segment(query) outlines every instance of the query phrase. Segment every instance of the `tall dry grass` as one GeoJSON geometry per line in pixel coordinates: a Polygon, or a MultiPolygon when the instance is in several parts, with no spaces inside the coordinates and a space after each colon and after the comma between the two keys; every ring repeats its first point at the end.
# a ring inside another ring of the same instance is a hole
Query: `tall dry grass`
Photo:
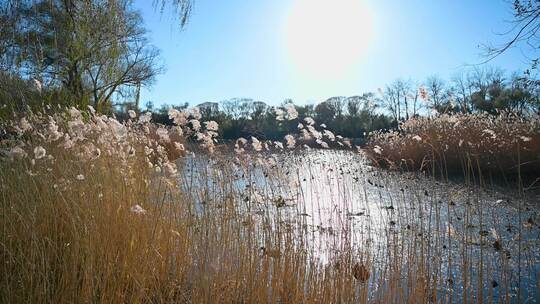
{"type": "MultiPolygon", "coordinates": [[[[260,151],[268,145],[255,139],[237,141],[234,154],[221,152],[214,140],[216,127],[213,123],[201,123],[197,111],[170,113],[178,126],[169,129],[152,124],[147,115],[135,116],[123,125],[113,118],[71,109],[67,113],[51,115],[37,114],[17,121],[7,128],[9,137],[2,141],[2,158],[0,162],[0,302],[5,303],[348,303],[419,303],[485,300],[512,301],[516,279],[529,278],[529,272],[517,273],[505,255],[517,256],[516,241],[496,236],[504,250],[495,251],[484,231],[496,216],[486,216],[476,192],[466,191],[463,197],[448,197],[456,191],[441,191],[422,180],[380,174],[365,166],[353,167],[359,156],[340,152],[322,154],[286,153],[276,150],[260,151]],[[197,139],[199,156],[187,150],[186,137],[197,139]],[[495,278],[501,289],[496,294],[486,287],[495,278]]],[[[311,122],[309,132],[319,141],[334,134],[318,134],[311,122]]],[[[534,266],[534,253],[524,260],[534,266]]],[[[287,138],[285,143],[292,151],[293,139],[287,138]]]]}
{"type": "Polygon", "coordinates": [[[70,114],[54,116],[36,115],[15,124],[11,130],[18,135],[3,142],[6,153],[0,165],[1,205],[0,219],[1,227],[0,240],[1,248],[0,303],[64,303],[87,302],[120,303],[225,303],[236,302],[259,303],[309,303],[352,302],[362,298],[358,293],[352,270],[354,254],[342,257],[346,267],[330,270],[307,258],[307,252],[293,230],[267,225],[255,226],[246,215],[247,206],[233,196],[231,172],[224,168],[224,178],[217,180],[214,186],[224,190],[218,201],[209,202],[210,195],[205,188],[188,192],[181,186],[194,182],[178,173],[184,165],[168,160],[175,146],[185,154],[184,147],[175,145],[168,136],[180,131],[154,132],[158,128],[143,120],[123,125],[111,118],[71,110],[70,114]],[[200,200],[205,195],[206,203],[200,200]]]}
{"type": "Polygon", "coordinates": [[[457,174],[461,176],[473,173],[480,174],[489,172],[494,175],[504,175],[512,176],[532,174],[538,176],[540,169],[540,119],[539,115],[528,117],[518,116],[508,113],[503,113],[498,116],[483,114],[466,114],[444,115],[434,118],[418,117],[402,123],[397,131],[387,132],[376,132],[371,135],[366,150],[375,162],[380,165],[409,170],[425,170],[429,172],[436,171],[442,174],[457,174]]]}

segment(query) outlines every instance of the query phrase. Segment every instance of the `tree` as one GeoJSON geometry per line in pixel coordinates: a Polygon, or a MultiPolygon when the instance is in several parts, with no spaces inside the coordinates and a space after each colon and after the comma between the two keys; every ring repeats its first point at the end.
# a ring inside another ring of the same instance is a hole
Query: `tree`
{"type": "Polygon", "coordinates": [[[245,98],[233,98],[231,99],[222,101],[220,105],[225,115],[232,120],[247,119],[251,118],[250,116],[252,108],[253,99],[245,98]]]}
{"type": "Polygon", "coordinates": [[[219,104],[215,102],[204,102],[197,105],[197,108],[199,108],[201,114],[204,119],[209,120],[218,115],[219,109],[219,104]]]}
{"type": "Polygon", "coordinates": [[[411,105],[412,110],[411,113],[411,117],[413,118],[419,115],[419,112],[421,108],[420,98],[419,85],[416,81],[413,85],[412,83],[412,90],[411,88],[409,95],[408,93],[409,103],[413,103],[411,105]]]}
{"type": "MultiPolygon", "coordinates": [[[[540,28],[540,1],[536,0],[514,0],[513,3],[514,18],[512,28],[504,34],[510,37],[508,41],[499,46],[487,45],[484,46],[487,58],[485,62],[487,62],[502,54],[512,47],[519,45],[527,46],[535,52],[537,51],[540,46],[540,40],[538,35],[538,31],[540,28]]],[[[539,58],[532,58],[532,68],[535,69],[539,62],[539,58]]]]}
{"type": "Polygon", "coordinates": [[[351,96],[346,99],[347,111],[348,115],[352,117],[354,117],[358,116],[359,112],[360,112],[361,106],[364,101],[364,97],[362,96],[351,96]]]}
{"type": "Polygon", "coordinates": [[[145,104],[146,111],[152,112],[154,109],[154,105],[153,101],[147,101],[145,104]]]}
{"type": "Polygon", "coordinates": [[[507,110],[517,113],[521,115],[529,111],[537,111],[540,109],[540,105],[538,101],[538,96],[535,96],[535,92],[530,89],[530,83],[522,78],[522,77],[515,74],[512,75],[510,85],[508,89],[508,97],[507,110]]]}
{"type": "Polygon", "coordinates": [[[254,102],[253,103],[253,111],[251,115],[253,119],[254,120],[258,122],[261,120],[266,113],[268,109],[268,105],[265,102],[261,101],[256,101],[254,102]]]}
{"type": "Polygon", "coordinates": [[[152,84],[156,76],[162,69],[158,61],[159,51],[154,47],[150,45],[146,37],[146,30],[141,27],[142,20],[139,14],[129,9],[124,1],[120,5],[124,6],[113,15],[108,11],[98,13],[96,17],[105,18],[110,18],[114,21],[103,22],[114,28],[105,30],[102,34],[105,39],[95,39],[93,55],[90,59],[83,72],[90,80],[90,91],[92,95],[93,106],[98,109],[105,105],[111,104],[113,96],[122,97],[128,97],[135,92],[137,101],[141,86],[148,86],[152,84]]]}
{"type": "Polygon", "coordinates": [[[411,87],[411,82],[401,79],[397,79],[387,86],[385,90],[382,95],[382,100],[384,105],[391,113],[395,121],[402,121],[403,119],[408,120],[410,117],[410,113],[411,107],[410,103],[411,87]]]}
{"type": "Polygon", "coordinates": [[[315,108],[313,104],[307,104],[305,105],[297,105],[296,108],[300,117],[313,117],[316,115],[315,110],[315,108]]]}
{"type": "Polygon", "coordinates": [[[80,105],[91,104],[97,109],[106,109],[113,106],[113,100],[125,100],[141,86],[151,84],[156,74],[160,72],[160,66],[157,60],[159,53],[157,49],[149,45],[140,15],[130,7],[131,2],[127,0],[42,0],[38,1],[20,1],[17,12],[2,17],[13,20],[13,32],[12,47],[3,55],[4,62],[11,61],[17,64],[10,66],[10,72],[17,74],[24,78],[38,78],[43,84],[64,91],[68,98],[80,105]]]}
{"type": "Polygon", "coordinates": [[[347,98],[347,116],[344,122],[344,125],[342,129],[342,134],[353,137],[363,137],[364,132],[371,131],[376,117],[375,112],[377,105],[374,94],[369,92],[361,95],[353,96],[347,98]]]}
{"type": "Polygon", "coordinates": [[[346,104],[346,100],[347,98],[343,96],[334,96],[336,97],[331,97],[326,100],[325,102],[329,104],[334,110],[336,115],[339,117],[343,116],[344,111],[346,104]]]}
{"type": "Polygon", "coordinates": [[[393,86],[387,85],[384,91],[381,90],[381,94],[382,102],[383,106],[389,111],[394,121],[396,121],[396,122],[400,120],[400,111],[398,93],[399,92],[395,91],[393,86]]]}
{"type": "Polygon", "coordinates": [[[445,102],[445,82],[439,77],[435,75],[428,77],[425,83],[425,87],[429,96],[428,101],[429,106],[434,109],[440,112],[445,102]]]}
{"type": "Polygon", "coordinates": [[[322,124],[322,123],[327,124],[334,120],[335,116],[336,118],[337,111],[334,104],[330,102],[325,101],[320,103],[315,107],[316,118],[317,116],[317,121],[322,124]]]}
{"type": "Polygon", "coordinates": [[[180,28],[185,27],[189,20],[192,10],[193,4],[193,0],[161,0],[157,1],[152,1],[156,8],[158,5],[161,12],[165,11],[166,5],[170,3],[179,20],[179,24],[180,28]]]}
{"type": "MultiPolygon", "coordinates": [[[[23,79],[37,79],[54,97],[47,98],[56,102],[69,100],[71,104],[82,106],[92,104],[96,109],[106,111],[114,106],[115,102],[133,102],[138,106],[140,88],[152,84],[156,74],[162,70],[158,60],[159,51],[148,43],[140,14],[132,8],[132,0],[5,0],[0,7],[0,72],[23,79]]],[[[186,26],[192,7],[192,0],[160,0],[153,3],[163,12],[167,4],[178,15],[181,27],[186,26]]]]}
{"type": "Polygon", "coordinates": [[[452,90],[457,103],[458,103],[459,108],[462,113],[469,113],[473,110],[470,98],[471,94],[471,90],[472,86],[468,80],[467,74],[463,71],[460,71],[453,76],[451,80],[452,84],[452,90]]]}

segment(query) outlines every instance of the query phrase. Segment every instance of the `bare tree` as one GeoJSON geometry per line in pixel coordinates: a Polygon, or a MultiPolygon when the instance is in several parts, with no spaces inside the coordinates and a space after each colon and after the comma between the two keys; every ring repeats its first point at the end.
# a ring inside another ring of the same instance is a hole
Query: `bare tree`
{"type": "MultiPolygon", "coordinates": [[[[510,37],[508,41],[499,46],[487,45],[484,46],[486,59],[486,63],[513,47],[519,45],[526,45],[535,52],[537,51],[540,46],[540,40],[538,35],[538,31],[540,28],[540,1],[536,0],[514,0],[512,2],[514,13],[513,25],[511,29],[502,34],[510,37]]],[[[538,65],[539,58],[532,58],[533,69],[538,65]]]]}
{"type": "Polygon", "coordinates": [[[429,95],[429,106],[434,109],[438,111],[442,108],[446,98],[445,89],[446,91],[446,86],[444,80],[434,74],[433,76],[428,77],[425,83],[425,87],[429,95]]]}
{"type": "Polygon", "coordinates": [[[227,117],[234,120],[245,119],[253,119],[253,115],[256,114],[258,115],[262,105],[259,101],[255,102],[252,98],[233,98],[231,99],[225,100],[220,103],[220,106],[227,117]]]}
{"type": "Polygon", "coordinates": [[[462,113],[470,113],[473,109],[473,105],[472,105],[470,97],[472,93],[471,88],[472,90],[472,84],[468,81],[468,77],[467,72],[461,71],[452,77],[451,81],[455,98],[457,102],[462,113]]]}
{"type": "Polygon", "coordinates": [[[382,100],[385,106],[390,112],[395,121],[408,120],[411,116],[411,110],[412,104],[410,103],[415,101],[411,97],[411,81],[406,81],[402,79],[397,79],[389,85],[387,85],[383,95],[382,100]]]}
{"type": "Polygon", "coordinates": [[[346,99],[347,111],[348,115],[354,117],[355,117],[359,114],[361,107],[361,105],[364,100],[363,96],[351,96],[346,99]]]}
{"type": "Polygon", "coordinates": [[[335,115],[339,117],[343,116],[346,105],[346,100],[347,98],[343,96],[334,96],[336,97],[331,97],[326,100],[325,102],[329,104],[333,109],[335,113],[335,115]]]}
{"type": "Polygon", "coordinates": [[[389,85],[387,85],[384,91],[381,95],[383,105],[390,113],[394,121],[399,121],[400,119],[399,97],[399,93],[395,90],[393,86],[389,85]]]}
{"type": "Polygon", "coordinates": [[[418,115],[421,108],[419,87],[421,86],[416,81],[415,83],[411,83],[411,89],[407,96],[409,100],[409,104],[411,104],[411,110],[412,110],[410,114],[411,117],[415,117],[418,115]]]}

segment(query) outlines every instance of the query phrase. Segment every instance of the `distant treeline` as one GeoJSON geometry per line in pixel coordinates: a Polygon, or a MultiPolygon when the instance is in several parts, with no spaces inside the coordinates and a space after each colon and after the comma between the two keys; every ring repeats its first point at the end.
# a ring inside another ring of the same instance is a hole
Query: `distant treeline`
{"type": "MultiPolygon", "coordinates": [[[[140,13],[129,0],[89,1],[36,0],[32,1],[8,1],[0,9],[0,121],[28,111],[53,110],[72,106],[83,109],[90,105],[99,112],[125,117],[128,110],[152,111],[156,122],[170,124],[167,113],[170,107],[185,108],[188,104],[164,106],[156,110],[150,100],[143,105],[140,90],[153,84],[163,67],[159,63],[159,50],[151,44],[140,13]]],[[[320,103],[306,105],[295,102],[299,118],[310,116],[334,132],[350,138],[361,138],[369,131],[392,128],[416,115],[428,116],[443,113],[489,113],[495,115],[503,111],[526,115],[539,112],[540,84],[530,72],[508,75],[496,68],[477,68],[460,72],[447,81],[433,75],[423,82],[398,79],[380,90],[347,97],[342,96],[332,97],[320,103]]],[[[199,107],[207,120],[214,120],[220,124],[220,134],[225,140],[252,135],[262,138],[277,139],[297,130],[298,119],[290,121],[276,121],[275,108],[255,99],[235,98],[221,102],[189,103],[199,107]]],[[[179,11],[181,24],[185,25],[192,1],[186,0],[171,1],[179,11]]],[[[293,100],[285,100],[279,105],[291,104],[293,100]]],[[[164,0],[153,4],[168,3],[164,0]]],[[[535,63],[531,70],[536,71],[535,63]]]]}
{"type": "MultiPolygon", "coordinates": [[[[499,69],[486,68],[472,70],[455,75],[449,82],[435,76],[429,77],[423,82],[399,79],[377,91],[349,97],[341,96],[332,97],[317,104],[296,104],[290,99],[283,101],[279,106],[272,106],[264,102],[248,98],[235,98],[218,102],[206,102],[194,105],[200,109],[204,120],[215,120],[220,126],[220,137],[224,139],[253,136],[263,139],[282,139],[286,134],[297,133],[298,123],[305,117],[313,117],[318,125],[323,124],[335,133],[350,138],[364,138],[370,131],[394,128],[401,122],[417,116],[432,116],[455,113],[488,113],[494,115],[503,112],[511,112],[520,115],[528,115],[540,113],[540,87],[535,79],[514,74],[508,77],[499,69]],[[298,120],[276,120],[276,109],[283,109],[286,104],[294,104],[299,116],[298,120]]],[[[25,80],[16,76],[0,73],[0,97],[2,117],[6,118],[27,109],[54,108],[58,106],[74,106],[83,108],[91,103],[85,104],[62,95],[62,91],[53,87],[42,87],[34,80],[25,80]]],[[[155,108],[152,102],[147,102],[144,107],[138,107],[136,102],[125,101],[100,110],[104,113],[114,114],[121,119],[127,117],[127,111],[152,112],[155,122],[167,125],[173,123],[168,117],[169,108],[184,109],[190,107],[188,103],[177,105],[163,105],[159,108],[155,108]]]]}
{"type": "MultiPolygon", "coordinates": [[[[313,117],[318,125],[324,124],[330,130],[345,137],[354,138],[362,138],[368,131],[391,128],[395,124],[387,114],[377,113],[375,104],[371,102],[374,97],[371,93],[360,96],[346,97],[335,97],[319,104],[295,105],[298,115],[298,119],[288,120],[277,120],[276,109],[284,109],[283,105],[294,103],[290,100],[286,100],[279,106],[271,106],[263,102],[245,98],[234,98],[217,103],[209,102],[198,105],[204,120],[213,120],[218,122],[220,135],[223,139],[233,139],[252,136],[262,139],[282,139],[285,135],[298,132],[298,124],[305,122],[301,120],[305,117],[313,117]]],[[[154,121],[163,124],[171,124],[167,113],[170,106],[164,106],[157,110],[149,108],[145,110],[152,110],[154,121]]],[[[181,106],[173,106],[177,109],[185,109],[189,105],[185,104],[181,106]]]]}
{"type": "MultiPolygon", "coordinates": [[[[418,116],[436,116],[441,114],[464,113],[486,113],[497,115],[502,112],[509,112],[521,115],[530,115],[540,112],[540,89],[534,79],[514,74],[508,77],[499,69],[487,68],[467,71],[456,75],[448,82],[434,75],[421,82],[398,79],[377,92],[348,97],[342,96],[332,97],[318,104],[294,105],[299,115],[299,119],[288,121],[280,121],[276,119],[276,109],[284,109],[285,104],[294,104],[293,100],[285,100],[278,106],[271,106],[264,102],[246,98],[235,98],[219,102],[205,102],[198,105],[205,120],[214,120],[220,124],[220,136],[225,139],[234,139],[240,137],[254,136],[265,139],[281,139],[287,134],[296,133],[303,117],[313,117],[318,125],[323,124],[337,134],[350,138],[363,138],[370,131],[395,128],[399,122],[418,116]]],[[[164,124],[171,124],[167,113],[170,108],[185,109],[190,105],[186,103],[181,105],[163,105],[157,109],[148,101],[145,108],[138,111],[150,111],[154,113],[154,121],[164,124]]],[[[117,109],[118,115],[134,108],[134,104],[126,103],[117,109]]]]}

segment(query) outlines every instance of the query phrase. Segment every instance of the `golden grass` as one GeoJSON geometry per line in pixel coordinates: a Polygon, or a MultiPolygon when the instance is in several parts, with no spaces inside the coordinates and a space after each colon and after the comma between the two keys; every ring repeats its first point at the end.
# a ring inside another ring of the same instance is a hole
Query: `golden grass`
{"type": "MultiPolygon", "coordinates": [[[[137,139],[124,139],[124,144],[131,141],[136,153],[127,160],[118,149],[92,160],[82,159],[74,149],[67,150],[54,143],[40,143],[51,157],[4,160],[0,163],[1,204],[0,220],[1,230],[0,237],[2,266],[0,278],[0,303],[64,303],[87,302],[114,303],[228,303],[235,302],[258,303],[310,303],[348,302],[357,299],[354,280],[349,266],[327,272],[308,258],[306,248],[296,242],[294,231],[284,229],[275,235],[272,227],[255,227],[241,212],[246,209],[230,196],[201,211],[196,210],[195,193],[187,193],[180,190],[179,185],[186,181],[149,168],[143,146],[137,139]],[[266,235],[265,250],[261,249],[261,239],[266,235]],[[138,212],[131,208],[140,205],[144,211],[138,212]]],[[[222,189],[231,189],[225,178],[219,182],[222,189]]],[[[111,143],[106,141],[100,148],[105,151],[111,143]]]]}
{"type": "Polygon", "coordinates": [[[435,170],[444,174],[448,173],[453,174],[457,173],[462,176],[467,172],[503,174],[517,176],[520,169],[522,175],[531,174],[537,174],[540,170],[540,119],[537,115],[530,117],[521,117],[504,113],[499,116],[495,116],[479,114],[468,114],[444,115],[433,118],[417,118],[404,122],[396,132],[379,132],[372,134],[369,140],[367,151],[375,162],[382,166],[388,166],[408,170],[435,170]]]}
{"type": "MultiPolygon", "coordinates": [[[[285,154],[290,161],[285,168],[272,165],[264,154],[225,154],[203,155],[203,162],[194,162],[186,155],[173,164],[167,159],[175,145],[156,135],[154,126],[145,132],[146,124],[126,124],[124,129],[110,119],[92,115],[82,124],[78,113],[66,118],[55,117],[61,130],[76,142],[73,148],[66,148],[67,137],[57,137],[48,117],[29,118],[32,129],[24,128],[12,141],[3,141],[2,146],[22,148],[28,155],[12,149],[0,162],[0,303],[369,303],[417,303],[465,301],[485,298],[483,284],[491,279],[490,264],[482,262],[483,254],[472,256],[471,239],[478,239],[477,233],[468,231],[460,236],[450,236],[440,215],[450,204],[435,203],[440,194],[424,195],[423,188],[416,186],[407,190],[389,189],[395,181],[387,176],[343,174],[346,167],[338,167],[344,154],[338,154],[323,164],[285,154]],[[297,182],[314,180],[311,191],[327,187],[328,191],[338,191],[343,198],[333,211],[337,217],[329,228],[313,221],[320,209],[332,206],[309,206],[300,198],[308,194],[290,190],[295,200],[265,200],[256,204],[254,184],[239,187],[239,181],[250,181],[263,171],[266,191],[279,193],[279,186],[294,181],[294,163],[299,162],[297,182]],[[374,225],[369,217],[358,225],[348,214],[363,204],[373,204],[371,196],[393,196],[391,207],[374,203],[377,210],[365,211],[382,222],[374,225]],[[450,279],[457,279],[452,270],[457,270],[464,288],[454,290],[450,279]],[[344,195],[350,192],[362,193],[362,204],[344,195]],[[483,277],[471,273],[472,266],[487,270],[483,277]],[[448,253],[442,244],[463,253],[457,256],[448,253]],[[33,151],[39,145],[47,152],[45,156],[33,151]],[[373,181],[379,186],[358,183],[358,179],[373,181]],[[296,216],[310,207],[310,217],[296,216]]],[[[480,209],[480,226],[482,230],[482,209],[465,203],[463,228],[475,220],[480,209]]],[[[508,289],[512,282],[497,279],[506,290],[506,302],[510,300],[508,289]]],[[[503,275],[510,277],[513,272],[504,270],[503,275]]]]}
{"type": "MultiPolygon", "coordinates": [[[[309,257],[310,246],[302,242],[302,231],[283,224],[274,227],[270,224],[256,225],[249,220],[238,200],[226,199],[200,213],[195,212],[193,197],[183,194],[171,180],[153,173],[143,166],[135,166],[129,176],[117,169],[115,159],[103,158],[86,166],[59,151],[55,163],[42,167],[15,162],[2,163],[0,178],[2,191],[0,223],[3,229],[0,235],[2,269],[0,277],[0,302],[7,303],[236,303],[366,303],[368,299],[368,281],[371,269],[356,253],[342,246],[342,252],[328,264],[321,264],[309,257]],[[136,203],[147,211],[139,214],[130,210],[136,203]],[[84,174],[84,180],[77,180],[77,174],[84,174]],[[33,170],[32,175],[25,172],[33,170]]],[[[405,298],[408,291],[397,281],[381,296],[381,301],[401,299],[397,291],[405,298]]],[[[414,299],[428,299],[423,281],[414,285],[414,299]]],[[[399,277],[400,268],[385,270],[389,276],[399,277]]],[[[400,257],[389,254],[389,259],[400,257]]]]}

